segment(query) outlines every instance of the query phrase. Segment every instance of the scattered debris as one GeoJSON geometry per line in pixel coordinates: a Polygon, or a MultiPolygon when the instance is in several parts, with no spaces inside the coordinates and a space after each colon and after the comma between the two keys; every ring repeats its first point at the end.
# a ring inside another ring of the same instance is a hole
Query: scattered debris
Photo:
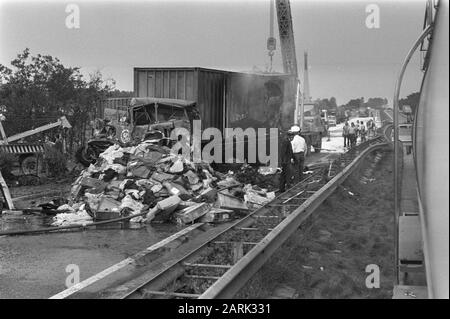
{"type": "MultiPolygon", "coordinates": [[[[244,164],[238,175],[231,172],[224,174],[216,171],[206,162],[194,163],[179,155],[172,154],[167,147],[155,145],[147,141],[131,147],[122,147],[114,144],[101,153],[96,163],[83,170],[72,186],[69,202],[64,202],[54,207],[58,213],[54,218],[53,225],[62,226],[73,224],[88,223],[98,220],[106,220],[142,214],[130,219],[131,223],[149,223],[176,222],[184,225],[198,220],[209,223],[218,223],[228,221],[236,217],[236,213],[247,213],[250,208],[255,209],[269,202],[275,197],[275,192],[246,183],[244,187],[239,177],[248,182],[248,177],[262,176],[252,167],[244,164]]],[[[275,173],[276,169],[265,168],[260,171],[267,175],[275,173]]]]}
{"type": "Polygon", "coordinates": [[[278,168],[263,166],[261,167],[259,167],[258,172],[259,174],[264,175],[272,175],[278,172],[278,168]]]}
{"type": "Polygon", "coordinates": [[[192,222],[206,214],[211,208],[210,204],[204,203],[199,203],[199,204],[186,208],[175,214],[177,223],[180,224],[187,224],[192,222]]]}
{"type": "Polygon", "coordinates": [[[201,217],[200,221],[206,223],[219,223],[228,221],[234,216],[234,212],[231,210],[222,209],[213,207],[211,210],[201,217]]]}

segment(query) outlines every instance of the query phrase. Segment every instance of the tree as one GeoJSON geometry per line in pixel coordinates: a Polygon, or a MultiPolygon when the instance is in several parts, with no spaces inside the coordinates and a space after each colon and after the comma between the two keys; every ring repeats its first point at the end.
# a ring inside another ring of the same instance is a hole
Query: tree
{"type": "Polygon", "coordinates": [[[367,102],[365,104],[366,107],[369,107],[375,109],[380,109],[384,107],[384,106],[388,104],[388,100],[385,98],[376,97],[374,98],[369,98],[367,102]]]}
{"type": "Polygon", "coordinates": [[[322,99],[319,99],[315,100],[315,101],[321,110],[334,110],[337,108],[336,99],[335,97],[331,97],[330,99],[326,98],[322,99]]]}
{"type": "Polygon", "coordinates": [[[416,92],[409,94],[407,97],[399,100],[399,104],[400,108],[403,108],[404,105],[408,105],[410,106],[413,113],[414,114],[419,104],[420,98],[420,92],[416,92]]]}
{"type": "Polygon", "coordinates": [[[364,103],[364,99],[363,97],[361,98],[352,99],[345,105],[347,108],[354,109],[358,109],[364,103]]]}
{"type": "Polygon", "coordinates": [[[109,98],[115,98],[130,97],[134,96],[134,92],[132,91],[127,91],[119,90],[115,89],[115,90],[109,92],[107,96],[109,98]]]}
{"type": "Polygon", "coordinates": [[[335,97],[331,97],[329,101],[330,110],[331,109],[335,109],[337,108],[337,104],[336,99],[335,97]]]}
{"type": "Polygon", "coordinates": [[[22,53],[18,54],[16,58],[11,61],[12,69],[0,64],[0,105],[6,105],[5,115],[6,119],[5,126],[6,134],[11,135],[55,121],[59,116],[66,115],[73,127],[69,135],[69,146],[73,146],[84,142],[86,126],[92,116],[95,116],[97,108],[100,103],[101,99],[105,98],[114,86],[114,80],[107,81],[103,80],[100,71],[89,75],[89,79],[85,80],[78,67],[65,67],[60,60],[49,55],[30,56],[30,51],[27,47],[22,53]]]}

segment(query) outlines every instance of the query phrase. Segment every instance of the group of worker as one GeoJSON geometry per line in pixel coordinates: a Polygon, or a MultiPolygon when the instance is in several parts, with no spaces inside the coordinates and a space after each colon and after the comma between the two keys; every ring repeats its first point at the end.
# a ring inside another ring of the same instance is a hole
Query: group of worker
{"type": "Polygon", "coordinates": [[[281,163],[281,171],[279,187],[279,191],[283,193],[286,189],[286,186],[291,184],[292,180],[296,183],[300,182],[303,178],[304,163],[307,150],[307,144],[304,138],[300,134],[301,130],[299,126],[293,125],[290,130],[284,133],[281,139],[280,159],[281,163]],[[292,163],[293,165],[291,170],[292,163]]]}
{"type": "Polygon", "coordinates": [[[357,120],[356,123],[352,122],[351,121],[350,126],[347,120],[343,127],[344,147],[350,148],[354,147],[357,143],[358,136],[361,143],[366,141],[368,137],[372,137],[375,133],[375,123],[371,120],[367,121],[367,125],[362,121],[357,120]]]}

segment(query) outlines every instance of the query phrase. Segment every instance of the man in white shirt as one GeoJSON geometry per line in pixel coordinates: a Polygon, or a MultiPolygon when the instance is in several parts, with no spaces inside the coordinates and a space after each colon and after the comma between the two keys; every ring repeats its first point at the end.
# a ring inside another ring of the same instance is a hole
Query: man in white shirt
{"type": "Polygon", "coordinates": [[[300,127],[294,124],[291,128],[289,132],[292,136],[291,142],[294,160],[294,171],[296,171],[296,183],[300,182],[303,178],[303,173],[305,156],[307,149],[307,144],[304,138],[300,136],[300,127]]]}

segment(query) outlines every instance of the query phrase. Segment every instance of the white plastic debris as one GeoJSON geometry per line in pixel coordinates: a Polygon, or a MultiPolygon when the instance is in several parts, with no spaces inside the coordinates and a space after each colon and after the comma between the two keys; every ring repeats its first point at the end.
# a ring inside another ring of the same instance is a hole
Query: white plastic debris
{"type": "Polygon", "coordinates": [[[52,226],[59,226],[80,225],[86,225],[92,223],[93,221],[92,217],[83,209],[80,209],[79,211],[72,213],[60,213],[53,217],[54,223],[53,221],[52,226]]]}
{"type": "Polygon", "coordinates": [[[69,211],[73,213],[75,212],[75,208],[74,210],[70,205],[66,204],[62,205],[57,208],[57,211],[69,211]]]}
{"type": "Polygon", "coordinates": [[[119,158],[121,158],[124,154],[121,148],[118,144],[114,144],[108,148],[102,153],[99,156],[104,159],[107,163],[111,165],[114,164],[114,159],[119,158]]]}
{"type": "Polygon", "coordinates": [[[126,191],[125,189],[125,194],[128,195],[130,195],[130,197],[136,200],[142,199],[141,198],[141,194],[139,190],[133,189],[127,189],[126,191]]]}
{"type": "Polygon", "coordinates": [[[181,173],[183,170],[184,169],[183,162],[181,159],[177,159],[170,168],[169,171],[171,173],[181,173]]]}
{"type": "Polygon", "coordinates": [[[125,174],[127,170],[128,169],[124,166],[120,164],[114,163],[116,164],[108,164],[105,168],[105,170],[110,169],[114,170],[115,171],[119,174],[125,174]]]}
{"type": "Polygon", "coordinates": [[[276,167],[272,167],[262,166],[258,168],[258,173],[262,175],[272,175],[276,173],[277,172],[277,168],[276,167]]]}
{"type": "Polygon", "coordinates": [[[151,191],[154,193],[157,193],[162,190],[163,186],[162,184],[158,183],[156,184],[151,187],[151,191]]]}
{"type": "Polygon", "coordinates": [[[130,195],[126,195],[122,200],[120,207],[120,209],[127,208],[129,208],[132,212],[132,214],[136,214],[141,212],[144,206],[141,202],[138,201],[133,199],[130,195]]]}

